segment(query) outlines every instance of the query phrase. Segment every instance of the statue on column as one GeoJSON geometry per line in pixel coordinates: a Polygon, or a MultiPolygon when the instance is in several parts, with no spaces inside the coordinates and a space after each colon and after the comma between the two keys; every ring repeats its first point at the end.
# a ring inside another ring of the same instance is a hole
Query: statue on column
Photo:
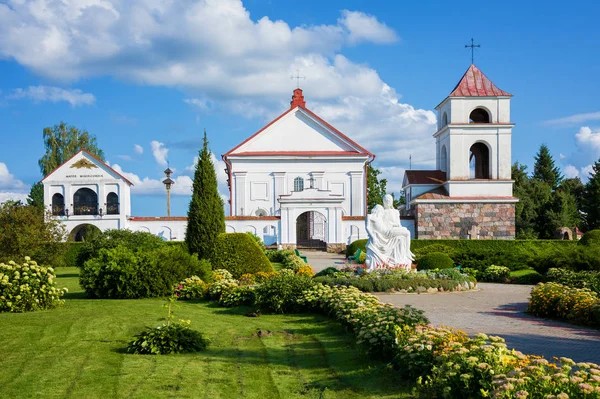
{"type": "Polygon", "coordinates": [[[366,262],[369,271],[379,268],[403,268],[410,272],[414,256],[410,250],[410,231],[400,224],[400,215],[398,210],[393,208],[393,197],[388,194],[384,196],[383,205],[376,205],[366,219],[366,228],[369,238],[366,247],[367,251],[366,262]]]}

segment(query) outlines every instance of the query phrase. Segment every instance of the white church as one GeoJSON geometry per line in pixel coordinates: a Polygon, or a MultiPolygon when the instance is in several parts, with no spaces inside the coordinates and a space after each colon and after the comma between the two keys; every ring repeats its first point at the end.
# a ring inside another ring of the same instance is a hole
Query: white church
{"type": "MultiPolygon", "coordinates": [[[[226,232],[251,232],[262,238],[266,245],[282,248],[311,248],[339,252],[354,240],[366,238],[365,219],[367,212],[367,168],[376,156],[336,129],[307,108],[302,89],[295,89],[289,109],[263,128],[223,155],[229,186],[229,214],[226,218],[226,232]]],[[[415,238],[498,239],[515,238],[514,207],[517,199],[512,197],[511,150],[510,94],[499,89],[472,64],[451,94],[438,107],[438,129],[435,134],[437,159],[436,170],[406,170],[403,184],[406,197],[406,207],[401,222],[415,238]]],[[[88,152],[82,150],[43,179],[45,207],[57,218],[63,222],[72,240],[82,240],[86,225],[93,225],[101,230],[122,229],[151,232],[167,240],[184,240],[187,217],[132,217],[130,194],[131,182],[88,152]]]]}

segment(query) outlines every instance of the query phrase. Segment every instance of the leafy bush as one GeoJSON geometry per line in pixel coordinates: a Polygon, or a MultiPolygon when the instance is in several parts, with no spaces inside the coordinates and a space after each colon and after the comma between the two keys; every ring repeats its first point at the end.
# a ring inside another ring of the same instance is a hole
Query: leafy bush
{"type": "Polygon", "coordinates": [[[229,289],[223,290],[221,296],[219,300],[219,304],[226,307],[232,307],[244,305],[252,305],[255,301],[255,291],[254,287],[250,286],[236,286],[229,289]]]}
{"type": "Polygon", "coordinates": [[[86,261],[98,255],[101,249],[110,249],[119,246],[124,247],[134,252],[143,252],[152,251],[167,246],[167,242],[159,237],[147,232],[111,229],[94,236],[89,240],[83,243],[76,254],[76,265],[82,267],[86,261]]]}
{"type": "Polygon", "coordinates": [[[259,247],[264,253],[266,250],[265,245],[263,241],[260,237],[255,234],[251,232],[246,232],[252,239],[252,240],[256,242],[256,243],[259,247]]]}
{"type": "Polygon", "coordinates": [[[207,295],[208,291],[208,285],[197,276],[193,276],[188,278],[173,286],[173,295],[177,297],[180,300],[202,299],[207,295]]]}
{"type": "Polygon", "coordinates": [[[444,253],[452,258],[454,256],[455,250],[451,247],[441,244],[432,244],[418,249],[414,252],[416,263],[419,263],[422,257],[433,252],[444,253]]]}
{"type": "Polygon", "coordinates": [[[453,261],[447,254],[439,252],[432,252],[420,258],[418,265],[418,270],[425,270],[442,269],[449,268],[453,267],[454,263],[453,261]]]}
{"type": "Polygon", "coordinates": [[[486,268],[484,272],[479,275],[481,281],[502,283],[507,282],[510,274],[510,270],[508,267],[492,265],[486,268]]]}
{"type": "Polygon", "coordinates": [[[174,322],[172,308],[175,298],[171,297],[166,307],[168,311],[166,322],[160,326],[152,328],[148,327],[141,333],[137,335],[128,345],[126,352],[136,354],[162,354],[181,353],[198,352],[206,349],[208,342],[199,331],[189,329],[190,324],[190,320],[181,320],[178,322],[174,322]]]}
{"type": "Polygon", "coordinates": [[[346,247],[346,255],[347,257],[355,254],[359,248],[362,252],[366,252],[366,245],[368,240],[366,239],[362,239],[354,241],[346,247]]]}
{"type": "Polygon", "coordinates": [[[61,243],[65,236],[65,230],[61,222],[53,218],[47,218],[43,210],[35,206],[24,205],[20,202],[8,201],[0,203],[0,262],[7,262],[13,259],[21,259],[26,256],[30,256],[44,266],[58,266],[62,264],[64,255],[66,249],[61,243]]]}
{"type": "Polygon", "coordinates": [[[585,233],[579,241],[578,243],[579,245],[591,247],[592,246],[600,246],[600,229],[595,229],[597,230],[592,230],[585,233]]]}
{"type": "Polygon", "coordinates": [[[527,311],[537,316],[562,319],[575,323],[588,324],[594,324],[596,321],[596,317],[593,313],[594,307],[598,305],[598,294],[587,289],[580,289],[568,287],[564,285],[555,283],[543,283],[538,285],[532,290],[527,311]]]}
{"type": "Polygon", "coordinates": [[[510,282],[515,284],[519,284],[534,285],[544,280],[544,278],[541,274],[534,270],[529,269],[526,269],[519,271],[510,274],[510,282]]]}
{"type": "Polygon", "coordinates": [[[578,271],[587,270],[595,270],[600,271],[600,246],[589,246],[581,245],[579,246],[573,246],[561,249],[556,249],[550,250],[543,254],[537,257],[531,265],[538,273],[545,274],[551,268],[559,268],[570,269],[578,271]]]}
{"type": "Polygon", "coordinates": [[[259,246],[247,233],[224,233],[219,235],[215,245],[211,262],[213,269],[226,269],[232,274],[234,278],[238,278],[247,273],[266,272],[272,272],[273,270],[271,263],[259,246]]]}
{"type": "Polygon", "coordinates": [[[265,281],[255,289],[256,297],[256,304],[263,310],[275,313],[285,313],[296,312],[302,310],[297,301],[297,299],[301,296],[302,292],[310,288],[314,283],[310,278],[300,275],[296,275],[290,271],[282,270],[278,275],[265,281]]]}
{"type": "Polygon", "coordinates": [[[586,271],[576,272],[568,269],[550,268],[546,275],[546,281],[555,282],[574,288],[587,288],[599,294],[600,294],[600,271],[586,271]]]}
{"type": "Polygon", "coordinates": [[[310,265],[306,264],[304,264],[295,270],[295,274],[298,275],[311,278],[315,275],[314,271],[310,265]]]}
{"type": "Polygon", "coordinates": [[[63,305],[64,301],[59,298],[67,292],[66,288],[61,289],[56,286],[55,278],[56,278],[53,268],[40,266],[28,257],[25,257],[25,263],[19,264],[9,260],[8,264],[0,263],[0,312],[23,312],[55,308],[63,305]]]}
{"type": "Polygon", "coordinates": [[[280,263],[283,262],[284,258],[290,254],[294,254],[295,256],[295,251],[291,250],[266,250],[265,253],[270,262],[280,263]]]}
{"type": "Polygon", "coordinates": [[[306,264],[303,259],[296,255],[294,251],[290,252],[292,253],[284,253],[283,256],[281,263],[282,264],[282,268],[287,269],[289,269],[295,271],[299,268],[306,265],[306,264]]]}
{"type": "Polygon", "coordinates": [[[478,269],[466,267],[461,268],[461,272],[470,276],[471,276],[477,280],[480,280],[480,276],[482,272],[481,273],[478,269]]]}
{"type": "Polygon", "coordinates": [[[166,296],[171,293],[173,285],[190,276],[197,276],[204,280],[210,278],[210,264],[205,260],[198,260],[197,255],[190,255],[179,247],[171,246],[160,247],[153,251],[135,252],[121,244],[113,248],[101,248],[96,256],[85,262],[80,274],[80,283],[90,298],[115,298],[128,299],[166,296]]]}
{"type": "Polygon", "coordinates": [[[329,276],[339,272],[339,271],[337,268],[333,267],[329,267],[327,268],[322,270],[314,275],[314,277],[329,276]]]}

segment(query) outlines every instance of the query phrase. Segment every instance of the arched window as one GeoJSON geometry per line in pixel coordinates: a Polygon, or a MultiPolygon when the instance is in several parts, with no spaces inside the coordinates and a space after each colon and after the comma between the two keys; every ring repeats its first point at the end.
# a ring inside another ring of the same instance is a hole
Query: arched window
{"type": "Polygon", "coordinates": [[[294,180],[294,191],[303,191],[304,189],[304,179],[301,177],[296,177],[294,180]]]}
{"type": "Polygon", "coordinates": [[[106,204],[106,214],[113,215],[118,215],[119,213],[119,203],[118,196],[116,193],[112,192],[107,195],[106,204]]]}
{"type": "Polygon", "coordinates": [[[440,158],[440,170],[444,172],[447,172],[447,154],[446,147],[444,144],[441,149],[440,158]]]}
{"type": "Polygon", "coordinates": [[[446,126],[447,124],[448,126],[448,117],[446,112],[443,113],[442,122],[442,127],[446,126]]]}
{"type": "Polygon", "coordinates": [[[489,114],[485,109],[481,108],[475,108],[471,113],[469,117],[469,123],[490,123],[490,118],[489,114]]]}
{"type": "Polygon", "coordinates": [[[267,212],[263,209],[260,208],[255,211],[255,215],[260,217],[265,216],[267,216],[267,212]]]}
{"type": "Polygon", "coordinates": [[[483,143],[476,143],[471,146],[470,151],[469,159],[470,173],[470,178],[481,179],[489,179],[490,175],[489,148],[483,143]]]}
{"type": "Polygon", "coordinates": [[[97,194],[92,190],[88,188],[81,188],[75,192],[73,200],[74,211],[74,215],[98,215],[98,201],[97,194]]]}
{"type": "Polygon", "coordinates": [[[59,193],[57,193],[52,196],[52,215],[55,216],[64,216],[65,214],[65,203],[63,195],[59,193]]]}

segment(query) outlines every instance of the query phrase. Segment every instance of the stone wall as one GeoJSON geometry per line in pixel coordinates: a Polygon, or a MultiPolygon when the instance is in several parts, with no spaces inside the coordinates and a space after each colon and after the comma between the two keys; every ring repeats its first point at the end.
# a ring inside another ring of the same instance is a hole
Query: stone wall
{"type": "Polygon", "coordinates": [[[424,239],[515,239],[515,203],[422,203],[415,205],[416,227],[416,238],[424,239]]]}

